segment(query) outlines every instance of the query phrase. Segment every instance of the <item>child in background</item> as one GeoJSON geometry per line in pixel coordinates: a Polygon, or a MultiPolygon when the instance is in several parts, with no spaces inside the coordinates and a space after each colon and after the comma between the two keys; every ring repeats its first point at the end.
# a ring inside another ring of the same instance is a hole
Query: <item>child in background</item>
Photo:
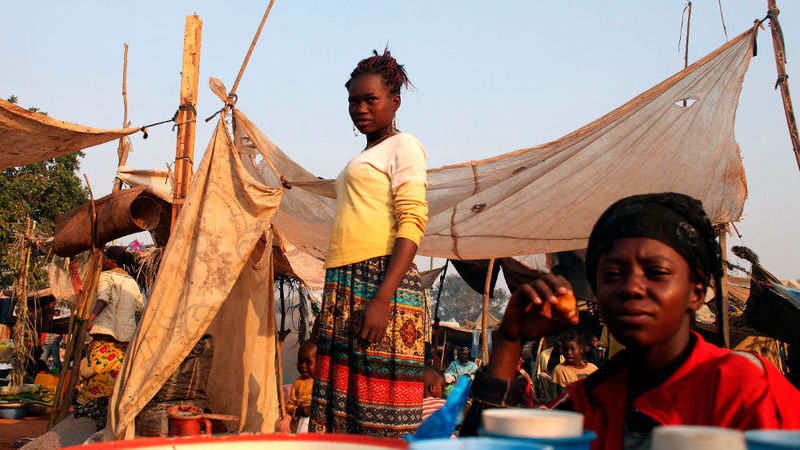
{"type": "Polygon", "coordinates": [[[559,395],[565,391],[567,386],[578,380],[585,378],[592,373],[598,370],[597,366],[584,360],[580,335],[574,331],[570,331],[562,338],[560,346],[564,361],[555,368],[553,372],[554,390],[555,388],[554,397],[559,395]]]}
{"type": "Polygon", "coordinates": [[[425,366],[423,379],[424,387],[423,407],[422,418],[423,421],[446,403],[446,399],[442,398],[445,386],[445,374],[438,368],[431,366],[425,366]]]}
{"type": "Polygon", "coordinates": [[[585,353],[586,359],[589,362],[595,365],[599,368],[603,364],[604,360],[604,353],[600,346],[600,342],[598,336],[592,336],[590,339],[590,343],[585,353]]]}
{"type": "Polygon", "coordinates": [[[316,344],[311,341],[307,341],[300,346],[298,351],[297,364],[297,368],[299,375],[297,379],[293,382],[289,397],[286,404],[287,413],[292,417],[290,426],[292,432],[299,433],[304,433],[308,432],[308,419],[310,415],[310,408],[313,385],[313,380],[312,376],[314,368],[316,356],[316,344]]]}

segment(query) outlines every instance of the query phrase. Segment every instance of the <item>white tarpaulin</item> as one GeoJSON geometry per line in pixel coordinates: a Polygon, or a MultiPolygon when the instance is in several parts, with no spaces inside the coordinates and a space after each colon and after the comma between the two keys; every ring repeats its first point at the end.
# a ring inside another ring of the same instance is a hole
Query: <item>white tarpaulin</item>
{"type": "MultiPolygon", "coordinates": [[[[717,222],[738,221],[748,192],[738,145],[734,139],[734,118],[744,76],[752,54],[753,30],[746,32],[700,60],[603,117],[554,142],[482,160],[428,170],[429,222],[418,254],[457,259],[479,259],[570,250],[585,247],[593,223],[611,203],[628,195],[675,190],[701,199],[710,217],[717,222]],[[682,106],[682,99],[690,99],[687,107],[682,106]]],[[[243,153],[255,154],[254,148],[266,159],[251,169],[267,184],[278,187],[282,181],[293,188],[286,191],[274,223],[284,240],[320,260],[324,259],[335,208],[331,179],[321,181],[292,161],[240,111],[234,110],[236,144],[243,153]]]]}
{"type": "Polygon", "coordinates": [[[0,170],[46,160],[74,152],[120,138],[139,131],[138,127],[113,130],[97,129],[62,121],[37,112],[31,112],[0,98],[0,170]]]}
{"type": "MultiPolygon", "coordinates": [[[[743,79],[752,54],[753,30],[747,31],[682,71],[601,118],[553,142],[486,159],[428,170],[429,221],[418,254],[455,259],[478,259],[537,254],[585,248],[591,228],[601,213],[614,201],[633,194],[676,191],[701,199],[710,217],[716,222],[736,221],[740,217],[747,194],[746,182],[738,145],[734,139],[734,119],[743,79]],[[689,99],[685,108],[682,99],[689,99]]],[[[301,167],[278,148],[240,110],[233,110],[234,140],[247,168],[253,176],[271,187],[288,186],[273,222],[286,248],[293,248],[294,257],[286,255],[295,273],[311,274],[305,282],[319,285],[335,209],[335,194],[332,180],[321,180],[301,167]],[[256,161],[258,153],[265,159],[256,161]]]]}

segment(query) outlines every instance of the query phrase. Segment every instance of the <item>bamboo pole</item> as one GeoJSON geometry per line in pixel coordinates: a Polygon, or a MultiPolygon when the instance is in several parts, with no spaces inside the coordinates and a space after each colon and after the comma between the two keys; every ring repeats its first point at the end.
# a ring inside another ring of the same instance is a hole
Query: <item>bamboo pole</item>
{"type": "Polygon", "coordinates": [[[197,101],[202,30],[202,20],[196,15],[186,16],[183,57],[182,62],[180,104],[176,119],[177,135],[176,156],[174,168],[175,180],[173,188],[173,202],[171,226],[175,225],[178,216],[185,200],[193,171],[193,160],[197,110],[197,101]]]}
{"type": "Polygon", "coordinates": [[[718,313],[717,321],[718,331],[723,344],[725,348],[730,348],[729,302],[727,264],[727,225],[722,223],[722,227],[719,232],[719,242],[721,249],[721,255],[723,262],[723,271],[721,279],[720,294],[721,300],[718,313]]]}
{"type": "Polygon", "coordinates": [[[89,314],[93,305],[97,284],[102,267],[103,256],[100,250],[95,246],[96,236],[96,212],[93,193],[88,180],[85,176],[90,197],[90,206],[89,211],[91,222],[92,259],[89,274],[81,292],[76,311],[78,317],[74,322],[74,329],[71,334],[72,338],[68,341],[64,364],[67,369],[65,373],[60,376],[56,392],[54,396],[54,402],[48,429],[65,418],[69,411],[78,377],[79,363],[82,356],[83,345],[88,331],[87,326],[89,314]]]}
{"type": "MultiPolygon", "coordinates": [[[[128,117],[127,91],[126,89],[128,53],[128,46],[125,42],[124,47],[124,62],[123,73],[122,92],[124,107],[124,114],[122,126],[125,128],[129,126],[128,117]]],[[[130,146],[126,144],[126,137],[121,137],[119,141],[118,150],[118,168],[126,164],[129,153],[130,146]]],[[[115,177],[112,193],[119,191],[122,187],[122,181],[118,178],[115,177]]]]}
{"type": "Polygon", "coordinates": [[[776,87],[780,87],[789,133],[798,167],[800,170],[800,138],[794,114],[788,83],[788,77],[785,66],[786,58],[782,29],[778,20],[779,10],[776,4],[776,0],[767,0],[768,6],[768,16],[770,20],[770,24],[778,76],[776,87]]]}
{"type": "Polygon", "coordinates": [[[274,0],[270,0],[270,2],[257,30],[256,34],[255,34],[245,58],[230,92],[229,96],[235,94],[242,77],[253,51],[256,44],[259,38],[260,34],[269,15],[272,7],[274,3],[274,0]]]}
{"type": "Polygon", "coordinates": [[[440,370],[444,370],[444,361],[446,350],[447,337],[446,328],[443,333],[443,339],[442,350],[440,360],[438,366],[440,370]]]}
{"type": "MultiPolygon", "coordinates": [[[[692,7],[692,2],[688,0],[687,9],[688,7],[687,22],[687,26],[685,44],[684,64],[684,68],[688,68],[688,53],[689,47],[690,27],[692,7]]],[[[685,98],[682,102],[684,107],[688,106],[687,105],[687,101],[685,98]]]]}
{"type": "Polygon", "coordinates": [[[494,262],[494,258],[489,260],[486,278],[483,299],[483,306],[481,320],[482,325],[481,334],[481,343],[482,363],[486,365],[489,361],[488,340],[488,317],[489,301],[493,268],[494,262]]]}

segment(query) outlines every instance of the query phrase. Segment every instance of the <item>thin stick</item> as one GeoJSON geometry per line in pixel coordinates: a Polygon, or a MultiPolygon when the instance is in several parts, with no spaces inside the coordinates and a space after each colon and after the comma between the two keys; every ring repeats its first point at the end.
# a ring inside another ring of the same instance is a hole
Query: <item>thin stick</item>
{"type": "Polygon", "coordinates": [[[91,266],[88,276],[76,308],[77,318],[74,323],[74,328],[71,333],[72,337],[67,344],[67,351],[64,364],[69,369],[60,378],[54,398],[53,410],[48,426],[48,430],[66,417],[73,398],[75,386],[77,382],[77,372],[82,354],[83,345],[88,331],[86,325],[90,310],[93,305],[93,300],[102,266],[102,254],[96,247],[96,211],[92,189],[87,176],[84,174],[90,197],[90,207],[92,255],[91,266]]]}
{"type": "MultiPolygon", "coordinates": [[[[689,46],[690,26],[691,18],[692,4],[689,0],[687,7],[688,8],[687,23],[686,38],[685,43],[684,68],[688,68],[688,54],[689,46]]],[[[687,101],[685,98],[682,103],[685,108],[687,105],[687,101]]]]}
{"type": "MultiPolygon", "coordinates": [[[[129,126],[128,117],[127,90],[126,90],[128,51],[128,47],[127,43],[124,43],[124,64],[123,73],[122,92],[124,107],[124,114],[122,126],[125,128],[129,126]]],[[[119,141],[118,150],[118,168],[126,164],[129,152],[129,146],[124,145],[126,137],[121,137],[119,141]]],[[[112,192],[118,192],[122,187],[122,182],[119,178],[115,178],[114,184],[112,192]]]]}
{"type": "Polygon", "coordinates": [[[727,31],[725,23],[721,4],[721,0],[718,0],[720,15],[726,42],[730,39],[728,39],[727,31]]]}
{"type": "Polygon", "coordinates": [[[443,333],[443,342],[441,356],[440,360],[439,365],[438,365],[441,370],[444,370],[444,361],[446,350],[447,337],[446,328],[443,333]]]}
{"type": "Polygon", "coordinates": [[[488,342],[488,317],[489,301],[493,268],[494,262],[494,258],[489,260],[485,284],[483,299],[481,339],[481,349],[483,354],[483,358],[482,362],[486,365],[489,361],[488,342]]]}
{"type": "MultiPolygon", "coordinates": [[[[721,301],[719,307],[717,322],[718,330],[721,339],[725,348],[730,348],[730,340],[729,307],[728,282],[727,266],[723,264],[723,273],[721,278],[720,295],[721,301]]],[[[721,249],[721,256],[723,261],[727,262],[727,225],[722,223],[722,227],[719,232],[719,242],[721,249]]]]}
{"type": "Polygon", "coordinates": [[[793,149],[799,169],[800,169],[800,136],[799,136],[788,85],[788,77],[786,73],[785,62],[785,50],[782,30],[778,18],[779,10],[776,5],[776,0],[767,0],[768,4],[771,32],[773,40],[778,77],[775,87],[780,87],[784,108],[786,118],[793,149]]]}
{"type": "Polygon", "coordinates": [[[270,13],[272,7],[274,3],[274,0],[270,0],[268,7],[263,17],[259,27],[254,37],[250,47],[246,55],[242,65],[235,81],[229,95],[235,94],[239,84],[259,37],[265,23],[270,13]]]}

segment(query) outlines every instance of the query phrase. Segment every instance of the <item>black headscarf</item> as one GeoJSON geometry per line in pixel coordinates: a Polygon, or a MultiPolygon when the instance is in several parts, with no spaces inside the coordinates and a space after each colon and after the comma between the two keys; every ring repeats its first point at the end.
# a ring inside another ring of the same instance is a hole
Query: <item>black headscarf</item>
{"type": "Polygon", "coordinates": [[[597,275],[597,265],[601,254],[610,247],[615,240],[628,237],[644,237],[657,240],[671,247],[684,257],[699,282],[709,285],[709,277],[713,277],[718,286],[722,273],[721,249],[715,238],[714,229],[702,206],[701,202],[687,195],[675,193],[660,193],[631,196],[617,201],[605,211],[595,225],[590,236],[587,250],[586,265],[587,276],[594,291],[596,289],[597,275]]]}

